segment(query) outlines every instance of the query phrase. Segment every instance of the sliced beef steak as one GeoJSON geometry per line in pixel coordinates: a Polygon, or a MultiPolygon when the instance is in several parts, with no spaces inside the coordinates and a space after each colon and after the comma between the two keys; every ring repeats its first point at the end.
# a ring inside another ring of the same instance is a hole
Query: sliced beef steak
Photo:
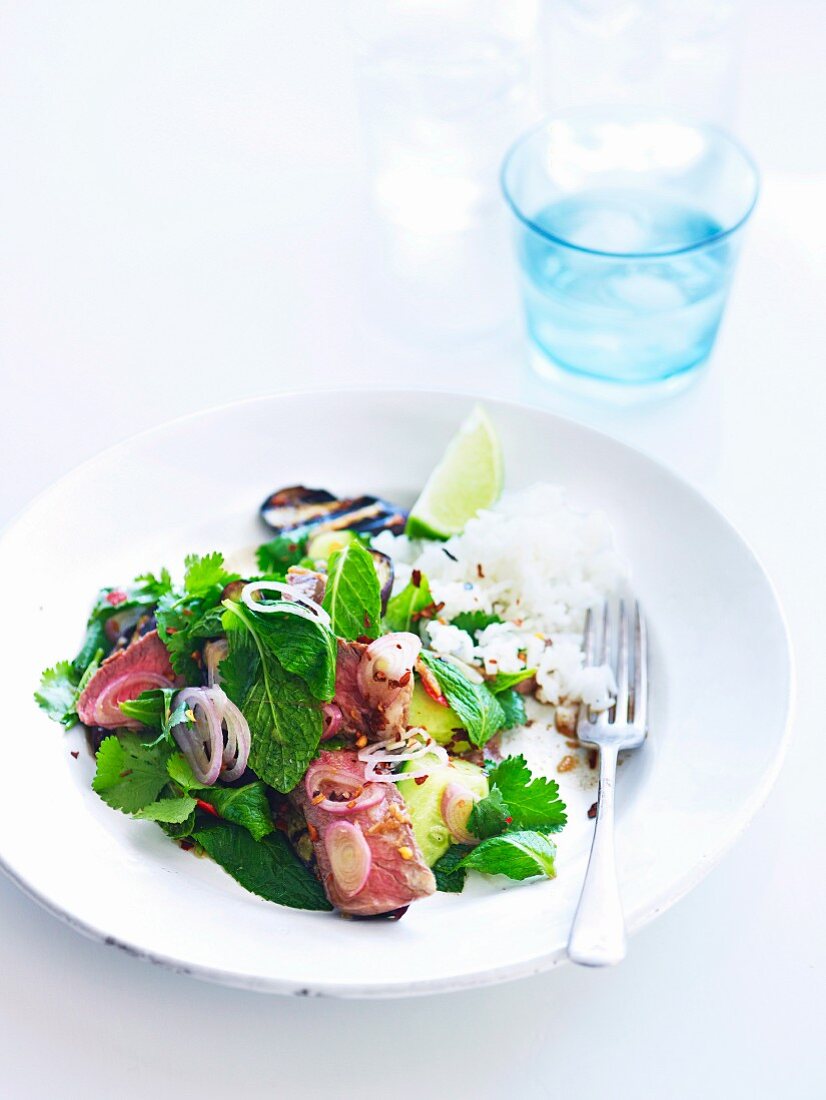
{"type": "Polygon", "coordinates": [[[324,751],[310,767],[304,780],[290,797],[305,816],[322,881],[331,903],[344,914],[367,916],[391,912],[435,891],[435,880],[417,845],[404,801],[393,783],[365,783],[364,765],[352,751],[324,751]]]}
{"type": "Polygon", "coordinates": [[[325,594],[327,579],[324,573],[298,566],[290,566],[287,572],[286,581],[290,588],[295,590],[296,596],[305,598],[321,604],[325,594]]]}
{"type": "Polygon", "coordinates": [[[170,663],[167,651],[156,631],[152,630],[137,639],[124,649],[115,650],[102,664],[81,693],[77,707],[78,716],[83,724],[110,729],[120,727],[137,727],[119,710],[119,703],[137,698],[143,691],[158,688],[173,688],[179,683],[170,663]]]}
{"type": "Polygon", "coordinates": [[[408,729],[408,713],[414,686],[413,668],[421,646],[420,640],[412,634],[398,633],[385,635],[368,644],[338,640],[336,675],[335,703],[341,710],[344,729],[364,734],[374,740],[391,739],[405,736],[408,729]]]}

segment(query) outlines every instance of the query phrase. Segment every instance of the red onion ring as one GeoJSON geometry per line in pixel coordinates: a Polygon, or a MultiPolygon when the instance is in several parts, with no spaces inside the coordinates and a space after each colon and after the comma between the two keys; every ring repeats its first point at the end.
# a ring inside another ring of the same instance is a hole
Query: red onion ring
{"type": "Polygon", "coordinates": [[[322,735],[322,741],[327,740],[335,736],[343,722],[343,715],[339,706],[334,703],[325,703],[322,708],[322,712],[324,720],[324,729],[322,735]]]}
{"type": "Polygon", "coordinates": [[[240,777],[246,769],[250,751],[251,737],[248,724],[241,711],[218,686],[199,688],[185,688],[175,698],[175,704],[184,703],[194,714],[194,728],[190,722],[182,722],[173,727],[172,734],[188,761],[198,782],[211,786],[221,777],[230,782],[240,777]],[[223,728],[226,723],[227,738],[225,746],[223,728]]]}
{"type": "Polygon", "coordinates": [[[376,805],[384,798],[382,788],[370,783],[361,782],[351,775],[327,764],[318,763],[310,767],[305,777],[305,789],[307,796],[318,808],[337,815],[347,815],[356,813],[376,805]],[[326,797],[325,786],[344,793],[350,792],[353,797],[339,800],[326,797]],[[324,798],[316,802],[318,796],[324,794],[324,798]]]}
{"type": "Polygon", "coordinates": [[[94,705],[94,724],[106,727],[120,725],[139,729],[140,723],[127,721],[119,708],[119,703],[136,699],[144,691],[157,688],[168,689],[174,686],[174,682],[162,674],[138,669],[133,669],[111,680],[100,693],[94,705]]]}

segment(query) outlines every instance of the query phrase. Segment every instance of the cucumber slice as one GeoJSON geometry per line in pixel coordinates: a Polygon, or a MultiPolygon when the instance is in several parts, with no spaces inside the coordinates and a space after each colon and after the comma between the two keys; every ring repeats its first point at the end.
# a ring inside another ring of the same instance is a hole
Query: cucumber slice
{"type": "Polygon", "coordinates": [[[489,792],[488,779],[481,768],[469,762],[457,759],[446,765],[442,764],[436,756],[430,755],[406,763],[403,767],[403,772],[420,773],[427,769],[428,775],[424,782],[418,783],[413,779],[404,779],[397,783],[397,788],[404,799],[412,822],[414,834],[428,866],[435,864],[447,851],[453,841],[442,815],[441,808],[442,797],[447,786],[453,782],[462,784],[480,798],[486,797],[489,792]]]}

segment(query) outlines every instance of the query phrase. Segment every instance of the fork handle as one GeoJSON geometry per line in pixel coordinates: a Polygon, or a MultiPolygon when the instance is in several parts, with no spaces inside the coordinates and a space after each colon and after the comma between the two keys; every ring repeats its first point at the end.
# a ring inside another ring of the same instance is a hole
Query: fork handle
{"type": "Polygon", "coordinates": [[[568,942],[568,955],[573,962],[588,966],[607,966],[620,962],[626,954],[626,934],[617,878],[614,843],[614,794],[618,751],[616,746],[608,745],[600,749],[600,767],[596,823],[589,860],[582,891],[568,942]]]}

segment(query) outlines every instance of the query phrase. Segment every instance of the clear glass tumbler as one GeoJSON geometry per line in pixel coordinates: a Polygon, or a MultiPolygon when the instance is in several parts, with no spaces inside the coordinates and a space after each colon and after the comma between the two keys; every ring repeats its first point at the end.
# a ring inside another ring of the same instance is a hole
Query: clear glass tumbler
{"type": "Polygon", "coordinates": [[[552,119],[519,140],[506,156],[502,171],[503,192],[515,218],[515,238],[528,332],[540,355],[534,358],[538,371],[556,377],[559,369],[602,381],[635,385],[662,382],[687,373],[708,359],[719,326],[740,247],[743,230],[759,194],[757,170],[748,155],[723,131],[626,109],[613,113],[590,111],[552,119]]]}

